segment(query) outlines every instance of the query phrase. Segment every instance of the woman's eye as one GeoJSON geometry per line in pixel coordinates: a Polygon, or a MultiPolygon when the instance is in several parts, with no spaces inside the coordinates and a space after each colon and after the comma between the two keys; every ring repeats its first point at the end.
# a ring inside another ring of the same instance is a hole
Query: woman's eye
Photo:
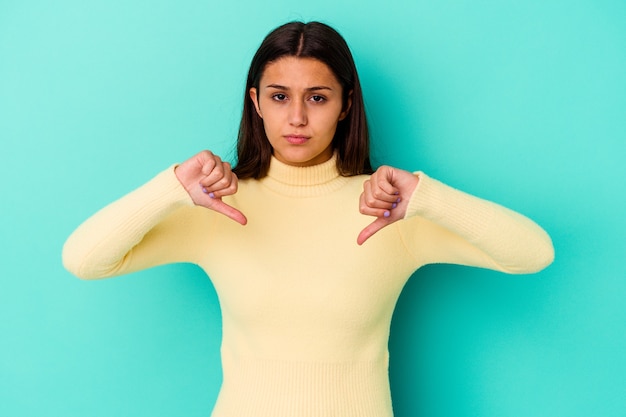
{"type": "Polygon", "coordinates": [[[279,101],[284,101],[286,99],[286,95],[281,93],[277,93],[272,96],[273,99],[279,101]]]}
{"type": "Polygon", "coordinates": [[[325,97],[317,95],[311,97],[311,100],[317,103],[321,103],[321,102],[325,101],[325,97]]]}

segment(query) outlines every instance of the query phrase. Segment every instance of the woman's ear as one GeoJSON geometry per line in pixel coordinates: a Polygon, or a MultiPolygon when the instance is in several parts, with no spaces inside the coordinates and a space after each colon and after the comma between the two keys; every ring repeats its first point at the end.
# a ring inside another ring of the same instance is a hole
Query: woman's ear
{"type": "Polygon", "coordinates": [[[255,87],[251,87],[249,91],[249,95],[254,105],[256,111],[260,118],[263,118],[258,101],[258,97],[257,90],[255,87]]]}
{"type": "Polygon", "coordinates": [[[344,120],[347,116],[350,110],[352,103],[352,96],[353,92],[352,89],[349,93],[344,109],[342,111],[339,116],[339,121],[340,121],[344,120]]]}

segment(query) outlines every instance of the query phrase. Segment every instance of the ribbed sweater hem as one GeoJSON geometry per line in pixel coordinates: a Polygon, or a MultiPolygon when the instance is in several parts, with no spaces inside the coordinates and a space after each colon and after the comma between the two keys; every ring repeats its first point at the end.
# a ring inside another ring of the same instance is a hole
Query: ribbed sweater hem
{"type": "Polygon", "coordinates": [[[390,391],[388,381],[388,360],[384,359],[379,361],[326,363],[322,362],[294,362],[271,360],[243,359],[234,360],[223,357],[224,381],[212,417],[392,417],[392,412],[390,391]]]}

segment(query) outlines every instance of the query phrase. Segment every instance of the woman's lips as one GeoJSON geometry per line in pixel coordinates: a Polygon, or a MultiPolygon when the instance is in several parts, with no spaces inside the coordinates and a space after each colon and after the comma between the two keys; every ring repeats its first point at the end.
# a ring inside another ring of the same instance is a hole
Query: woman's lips
{"type": "Polygon", "coordinates": [[[285,139],[291,144],[296,145],[301,145],[305,143],[309,140],[310,137],[302,135],[284,135],[285,139]]]}

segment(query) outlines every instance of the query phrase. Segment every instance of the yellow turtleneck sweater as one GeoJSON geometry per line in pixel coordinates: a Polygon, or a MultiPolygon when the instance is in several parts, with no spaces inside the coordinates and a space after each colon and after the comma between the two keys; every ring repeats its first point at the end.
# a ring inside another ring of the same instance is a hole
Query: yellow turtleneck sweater
{"type": "Polygon", "coordinates": [[[465,194],[417,172],[421,179],[410,201],[405,219],[389,225],[359,247],[356,242],[357,234],[374,219],[359,213],[358,202],[365,176],[339,177],[334,158],[320,165],[304,168],[288,166],[273,159],[267,178],[240,181],[238,193],[223,200],[248,216],[246,227],[210,210],[195,206],[170,167],[140,188],[96,213],[73,233],[64,246],[63,259],[66,268],[79,277],[90,279],[119,275],[165,263],[188,262],[200,265],[212,279],[220,299],[223,321],[222,349],[223,383],[212,417],[388,417],[393,416],[388,378],[388,336],[394,305],[408,277],[420,266],[430,263],[453,263],[483,267],[510,273],[531,273],[546,267],[553,259],[552,243],[546,233],[529,219],[493,203],[465,194]]]}

